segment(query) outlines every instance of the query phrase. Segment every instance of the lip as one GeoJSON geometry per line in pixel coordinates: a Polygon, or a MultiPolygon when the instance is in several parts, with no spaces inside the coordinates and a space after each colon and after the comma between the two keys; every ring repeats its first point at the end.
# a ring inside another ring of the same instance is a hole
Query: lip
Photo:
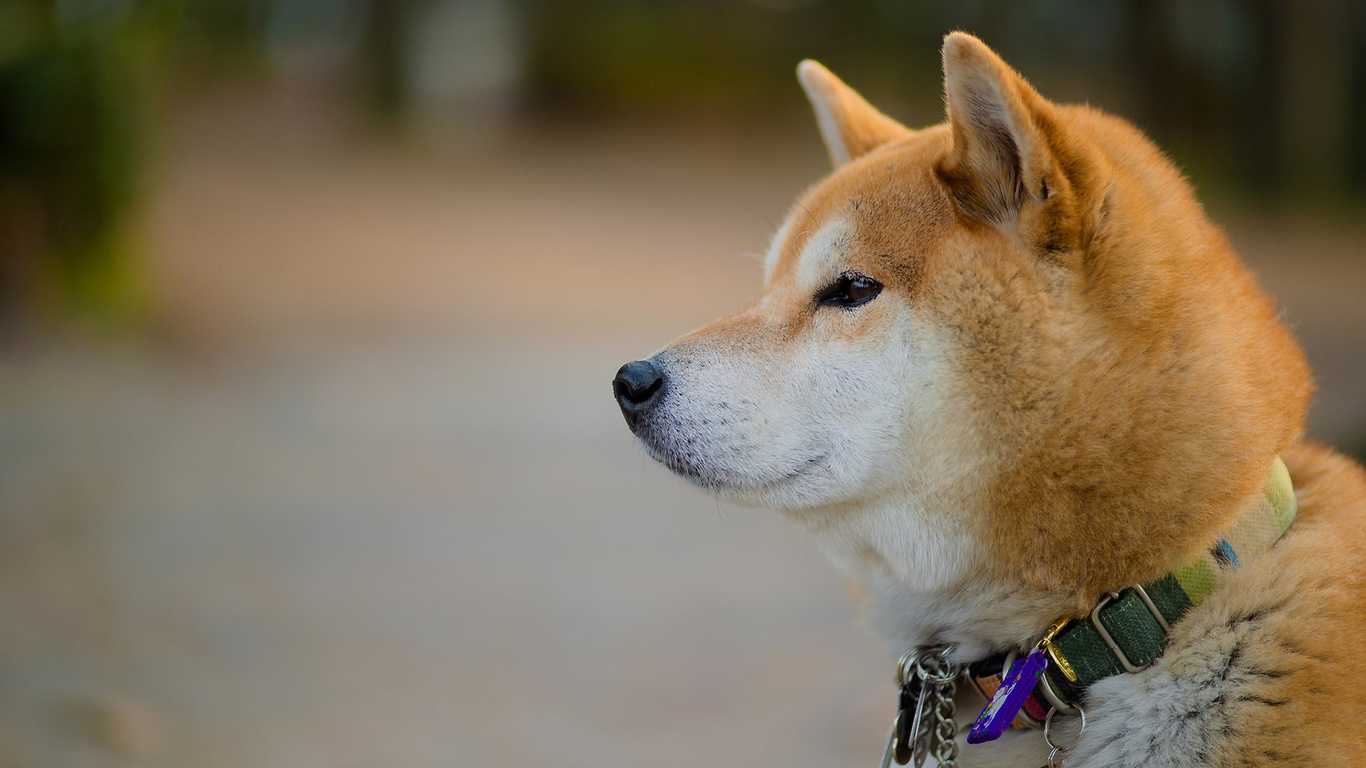
{"type": "Polygon", "coordinates": [[[773,488],[781,486],[797,480],[823,467],[830,453],[826,452],[805,460],[802,465],[794,471],[780,479],[768,484],[765,488],[773,488]]]}
{"type": "Polygon", "coordinates": [[[824,452],[804,460],[794,469],[781,477],[767,482],[755,482],[747,478],[739,478],[730,472],[717,472],[682,460],[671,452],[656,447],[646,440],[642,439],[652,457],[674,473],[705,488],[738,492],[760,492],[782,487],[793,483],[825,466],[829,453],[824,452]]]}

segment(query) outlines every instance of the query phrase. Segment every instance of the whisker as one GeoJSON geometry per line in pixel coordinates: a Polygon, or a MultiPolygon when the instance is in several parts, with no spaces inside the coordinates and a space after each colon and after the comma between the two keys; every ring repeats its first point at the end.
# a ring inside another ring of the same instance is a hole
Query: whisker
{"type": "Polygon", "coordinates": [[[742,210],[750,214],[761,218],[769,224],[770,231],[776,231],[778,228],[778,224],[774,222],[770,216],[757,209],[746,207],[742,209],[742,210]]]}

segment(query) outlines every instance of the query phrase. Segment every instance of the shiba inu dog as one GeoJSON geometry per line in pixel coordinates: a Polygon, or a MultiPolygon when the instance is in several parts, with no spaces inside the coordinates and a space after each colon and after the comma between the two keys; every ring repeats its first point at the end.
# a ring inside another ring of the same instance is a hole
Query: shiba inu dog
{"type": "MultiPolygon", "coordinates": [[[[896,656],[911,649],[902,714],[949,684],[928,679],[947,670],[1014,692],[1004,716],[1017,726],[996,740],[971,745],[939,739],[930,763],[1034,768],[1050,758],[1071,768],[1178,766],[1366,766],[1366,473],[1348,459],[1301,439],[1313,384],[1301,349],[1172,164],[1132,125],[1091,108],[1050,103],[977,38],[954,32],[943,46],[947,121],[914,131],[885,116],[814,61],[797,69],[836,169],[795,204],[768,250],[762,293],[753,304],[619,370],[613,388],[630,428],[655,458],[682,477],[731,500],[775,507],[810,530],[848,580],[866,618],[896,656]]],[[[937,738],[902,726],[887,750],[899,762],[937,738]]],[[[983,707],[959,688],[959,727],[983,707]]]]}

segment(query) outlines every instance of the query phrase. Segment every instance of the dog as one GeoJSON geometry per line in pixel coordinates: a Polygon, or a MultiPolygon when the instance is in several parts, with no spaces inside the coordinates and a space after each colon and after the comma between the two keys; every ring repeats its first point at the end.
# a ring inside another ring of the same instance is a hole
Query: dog
{"type": "Polygon", "coordinates": [[[934,758],[942,765],[1093,768],[1173,766],[1366,766],[1366,472],[1347,458],[1302,438],[1313,383],[1302,349],[1173,164],[1135,127],[1094,108],[1050,103],[976,37],[955,31],[942,44],[946,122],[914,131],[883,115],[818,63],[803,61],[797,70],[835,169],[792,208],[767,251],[762,292],[751,306],[682,337],[651,357],[623,365],[612,385],[631,432],[668,469],[723,498],[774,508],[808,529],[849,582],[864,619],[900,657],[901,717],[947,720],[955,674],[1025,701],[1004,736],[963,744],[963,730],[983,704],[960,685],[950,736],[896,726],[883,761],[934,758]]]}

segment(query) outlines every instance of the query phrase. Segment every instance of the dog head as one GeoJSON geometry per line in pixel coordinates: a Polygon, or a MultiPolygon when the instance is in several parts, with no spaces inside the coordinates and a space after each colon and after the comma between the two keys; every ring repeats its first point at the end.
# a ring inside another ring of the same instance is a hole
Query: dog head
{"type": "Polygon", "coordinates": [[[650,358],[623,366],[613,385],[629,426],[653,456],[678,474],[727,498],[789,510],[855,557],[877,558],[906,579],[942,585],[983,567],[1022,581],[1091,592],[1156,574],[1230,520],[1257,491],[1271,459],[1299,436],[1311,386],[1299,349],[1172,164],[1131,125],[1090,108],[1051,104],[976,38],[954,32],[943,45],[947,123],[914,132],[877,111],[820,65],[805,61],[798,70],[836,169],[796,203],[769,246],[763,291],[751,306],[681,338],[650,358]]]}

